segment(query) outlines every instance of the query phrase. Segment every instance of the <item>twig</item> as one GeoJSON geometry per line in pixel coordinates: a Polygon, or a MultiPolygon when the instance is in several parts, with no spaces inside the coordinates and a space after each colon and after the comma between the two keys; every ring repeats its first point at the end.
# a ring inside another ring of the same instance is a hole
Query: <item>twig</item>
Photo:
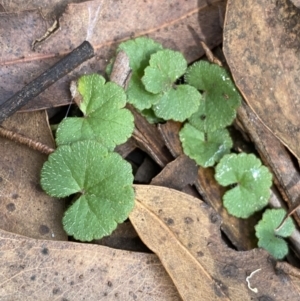
{"type": "Polygon", "coordinates": [[[62,59],[31,82],[7,100],[0,105],[0,122],[1,124],[4,120],[30,101],[30,100],[38,95],[51,85],[74,69],[82,63],[88,59],[94,56],[94,51],[92,46],[89,42],[85,41],[80,46],[75,49],[69,54],[62,59]]]}
{"type": "Polygon", "coordinates": [[[53,150],[55,149],[48,147],[48,146],[44,144],[33,140],[29,138],[17,133],[4,128],[1,125],[0,128],[0,136],[11,140],[13,141],[27,146],[34,150],[36,150],[40,152],[48,155],[55,151],[53,150]]]}
{"type": "Polygon", "coordinates": [[[204,41],[200,41],[201,45],[203,48],[207,57],[210,62],[216,64],[221,67],[223,66],[222,62],[216,57],[215,57],[213,53],[210,49],[205,43],[204,41]]]}
{"type": "Polygon", "coordinates": [[[279,231],[283,226],[287,219],[292,215],[299,209],[300,205],[300,204],[297,204],[294,208],[290,208],[289,211],[290,212],[287,212],[284,218],[277,228],[276,227],[275,231],[279,231]]]}

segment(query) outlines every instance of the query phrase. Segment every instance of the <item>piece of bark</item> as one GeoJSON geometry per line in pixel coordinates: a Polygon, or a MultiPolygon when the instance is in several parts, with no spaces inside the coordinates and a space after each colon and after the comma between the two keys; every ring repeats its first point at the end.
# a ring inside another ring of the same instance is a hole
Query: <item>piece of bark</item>
{"type": "Polygon", "coordinates": [[[115,149],[116,152],[120,154],[123,158],[126,158],[130,153],[134,151],[137,147],[135,140],[131,137],[126,142],[122,144],[117,146],[115,149]]]}
{"type": "MultiPolygon", "coordinates": [[[[17,144],[4,138],[0,138],[0,184],[1,188],[0,195],[0,229],[34,238],[54,240],[67,240],[67,236],[62,226],[62,218],[65,207],[64,200],[50,197],[41,189],[40,182],[40,174],[43,163],[47,160],[47,156],[22,145],[17,144]]],[[[41,142],[53,148],[55,145],[51,131],[48,126],[46,113],[44,111],[37,112],[16,114],[2,124],[8,128],[33,139],[37,139],[41,142]]]]}
{"type": "Polygon", "coordinates": [[[152,158],[160,167],[164,167],[169,162],[173,159],[169,151],[165,145],[164,141],[161,136],[155,125],[150,123],[130,105],[127,106],[133,114],[135,119],[135,129],[132,136],[135,140],[138,146],[144,151],[149,154],[152,158]]]}
{"type": "Polygon", "coordinates": [[[201,196],[200,196],[198,191],[196,190],[194,186],[189,185],[185,186],[182,190],[182,192],[183,192],[192,196],[196,198],[201,198],[201,196]]]}
{"type": "Polygon", "coordinates": [[[164,140],[165,144],[168,148],[170,152],[173,156],[175,158],[183,154],[183,151],[181,143],[178,137],[178,134],[182,126],[182,123],[173,121],[171,120],[172,121],[167,121],[166,123],[158,125],[158,129],[162,136],[164,140]]]}

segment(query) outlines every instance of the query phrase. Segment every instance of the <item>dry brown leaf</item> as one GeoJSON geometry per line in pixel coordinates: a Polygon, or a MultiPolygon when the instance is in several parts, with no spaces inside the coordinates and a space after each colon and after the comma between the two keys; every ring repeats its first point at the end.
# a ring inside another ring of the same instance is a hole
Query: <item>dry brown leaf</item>
{"type": "Polygon", "coordinates": [[[149,249],[147,248],[139,238],[137,233],[130,222],[126,221],[125,223],[119,224],[115,230],[108,236],[103,237],[103,238],[98,240],[94,240],[92,243],[117,249],[138,252],[143,252],[150,253],[149,249]]]}
{"type": "Polygon", "coordinates": [[[130,215],[130,219],[141,238],[148,247],[156,253],[174,282],[183,300],[193,301],[232,300],[236,301],[247,300],[266,300],[270,301],[281,300],[300,300],[300,290],[294,286],[287,274],[275,272],[274,261],[266,251],[259,249],[243,252],[238,252],[227,247],[221,239],[220,230],[221,219],[215,212],[200,200],[174,190],[155,186],[135,186],[136,198],[136,206],[130,215]],[[245,279],[254,272],[249,280],[250,288],[245,279]],[[257,293],[251,290],[257,288],[257,293]]]}
{"type": "Polygon", "coordinates": [[[299,84],[300,78],[299,74],[300,62],[299,42],[300,30],[300,11],[288,0],[277,1],[267,0],[255,0],[251,1],[229,0],[227,7],[224,30],[224,39],[223,50],[237,85],[249,105],[263,122],[273,133],[279,139],[300,159],[300,101],[299,84]]]}
{"type": "Polygon", "coordinates": [[[163,167],[171,161],[172,157],[165,145],[165,143],[158,131],[156,125],[150,123],[139,113],[130,105],[127,104],[127,108],[133,113],[135,122],[135,128],[132,137],[136,143],[139,148],[149,154],[154,161],[161,167],[163,167]]]}
{"type": "Polygon", "coordinates": [[[92,43],[96,50],[96,56],[75,70],[77,71],[62,79],[44,92],[28,105],[26,109],[36,109],[66,104],[70,101],[69,85],[70,81],[79,75],[89,72],[104,72],[109,59],[113,57],[117,45],[124,40],[139,36],[146,35],[160,42],[166,47],[182,51],[190,63],[205,53],[199,43],[200,39],[204,40],[209,47],[214,47],[222,41],[222,30],[220,22],[220,17],[223,13],[226,0],[215,0],[207,2],[206,0],[196,0],[188,1],[180,0],[176,2],[170,1],[113,1],[95,0],[77,4],[69,4],[59,21],[60,27],[45,43],[40,45],[34,53],[31,48],[31,43],[45,33],[52,23],[44,20],[38,11],[26,11],[15,14],[5,13],[0,14],[0,44],[6,46],[1,48],[0,73],[0,93],[2,101],[6,100],[27,83],[48,68],[62,56],[69,52],[87,39],[92,43]]]}
{"type": "Polygon", "coordinates": [[[50,0],[52,1],[46,0],[29,0],[25,1],[15,0],[1,0],[0,2],[3,8],[3,11],[7,13],[9,12],[14,13],[29,10],[39,9],[45,18],[49,19],[55,17],[53,16],[58,15],[62,13],[68,3],[77,3],[85,1],[86,0],[50,0]]]}
{"type": "Polygon", "coordinates": [[[297,289],[300,290],[300,270],[292,266],[285,262],[280,261],[276,263],[276,268],[279,274],[283,272],[289,275],[291,279],[291,280],[297,289]]]}
{"type": "MultiPolygon", "coordinates": [[[[22,145],[0,137],[0,229],[34,238],[62,240],[67,240],[67,236],[62,227],[62,218],[65,207],[63,200],[50,197],[40,188],[40,174],[43,163],[47,160],[47,156],[22,145]]],[[[46,112],[39,112],[16,114],[4,122],[3,126],[54,148],[54,141],[48,126],[46,112]]]]}
{"type": "Polygon", "coordinates": [[[106,300],[177,301],[181,300],[173,284],[155,254],[137,253],[112,249],[106,247],[89,244],[82,244],[67,242],[36,240],[16,235],[0,230],[0,264],[1,268],[0,283],[0,299],[4,301],[69,300],[87,300],[91,301],[106,300]]]}
{"type": "Polygon", "coordinates": [[[195,161],[191,159],[185,155],[180,155],[174,160],[166,165],[162,171],[155,177],[151,181],[150,185],[162,186],[175,189],[181,191],[188,185],[193,185],[197,179],[198,171],[198,167],[195,161]]]}

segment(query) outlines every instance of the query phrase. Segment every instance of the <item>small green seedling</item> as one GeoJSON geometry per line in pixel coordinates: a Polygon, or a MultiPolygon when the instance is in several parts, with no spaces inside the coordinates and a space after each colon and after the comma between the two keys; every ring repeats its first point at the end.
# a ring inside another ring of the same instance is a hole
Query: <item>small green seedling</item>
{"type": "Polygon", "coordinates": [[[48,194],[55,197],[65,197],[75,194],[75,198],[72,204],[65,213],[63,219],[63,226],[68,235],[73,235],[77,240],[88,241],[100,238],[111,233],[116,227],[118,223],[123,222],[128,216],[134,205],[133,178],[131,166],[116,153],[112,152],[115,146],[126,141],[131,136],[134,127],[133,116],[130,111],[124,108],[126,101],[126,95],[123,89],[114,83],[105,83],[104,78],[96,74],[82,76],[72,88],[73,97],[83,113],[83,117],[66,118],[59,124],[56,134],[56,140],[58,147],[54,153],[50,155],[41,172],[41,185],[48,194]]]}
{"type": "Polygon", "coordinates": [[[163,49],[162,45],[159,44],[150,39],[142,37],[137,39],[124,42],[119,45],[117,52],[123,50],[129,56],[129,62],[132,72],[127,91],[128,101],[146,117],[149,122],[158,122],[171,119],[179,121],[183,121],[194,113],[198,108],[201,97],[200,93],[193,86],[176,84],[176,81],[186,72],[187,66],[187,62],[181,53],[167,49],[163,49]]]}
{"type": "Polygon", "coordinates": [[[281,227],[277,229],[277,228],[281,223],[285,216],[286,212],[282,209],[267,209],[263,215],[262,220],[255,226],[256,234],[258,241],[258,246],[267,250],[274,258],[279,259],[283,259],[288,253],[288,247],[286,242],[283,238],[289,237],[295,229],[294,223],[290,217],[287,219],[281,227]]]}
{"type": "Polygon", "coordinates": [[[224,205],[230,214],[240,218],[247,218],[255,212],[264,208],[268,203],[270,195],[270,188],[272,184],[272,175],[265,166],[262,166],[261,161],[252,154],[240,153],[242,154],[233,154],[225,155],[220,161],[216,167],[216,172],[215,177],[219,184],[223,186],[235,185],[235,187],[227,191],[223,197],[224,205]]]}
{"type": "Polygon", "coordinates": [[[189,67],[185,76],[185,79],[188,84],[193,86],[202,92],[202,100],[198,109],[198,111],[189,118],[189,122],[198,129],[203,132],[212,132],[230,125],[236,117],[236,109],[241,105],[241,97],[230,77],[226,70],[214,64],[211,64],[205,61],[199,61],[189,67]]]}
{"type": "Polygon", "coordinates": [[[120,44],[116,52],[123,50],[129,58],[130,67],[132,71],[131,76],[126,93],[127,93],[128,101],[131,104],[140,111],[151,108],[153,104],[157,103],[159,99],[159,96],[146,91],[141,79],[143,77],[145,68],[149,65],[150,56],[158,51],[163,49],[162,45],[148,38],[142,37],[133,40],[129,40],[120,44]]]}
{"type": "Polygon", "coordinates": [[[159,100],[153,106],[153,110],[157,117],[167,120],[171,119],[182,122],[196,112],[199,106],[201,97],[200,93],[193,87],[189,85],[176,85],[176,81],[186,72],[187,66],[187,62],[181,53],[166,49],[167,50],[162,50],[152,54],[149,62],[149,66],[145,68],[143,78],[142,76],[142,81],[147,91],[159,96],[159,100]]]}
{"type": "Polygon", "coordinates": [[[224,155],[229,153],[232,146],[232,141],[230,135],[226,129],[221,129],[214,132],[205,133],[200,131],[194,127],[190,123],[186,123],[180,132],[180,138],[183,148],[185,154],[196,161],[197,164],[204,167],[214,166],[224,155]]]}
{"type": "Polygon", "coordinates": [[[83,112],[84,117],[75,117],[65,118],[59,125],[56,134],[56,141],[57,145],[69,144],[77,141],[96,140],[104,146],[111,150],[117,145],[125,142],[132,134],[134,127],[134,118],[130,111],[124,108],[126,104],[126,95],[123,89],[116,84],[111,82],[105,83],[105,79],[101,76],[96,74],[82,76],[77,82],[77,86],[73,87],[73,95],[78,104],[79,108],[83,112]]]}
{"type": "Polygon", "coordinates": [[[117,224],[124,221],[128,216],[134,205],[134,193],[132,185],[133,179],[131,165],[116,153],[110,152],[98,142],[92,140],[75,142],[69,145],[65,145],[58,147],[56,151],[49,156],[48,160],[43,166],[41,174],[41,186],[48,194],[54,197],[66,197],[73,194],[77,194],[74,202],[65,213],[63,219],[63,225],[66,232],[81,241],[88,241],[100,238],[111,233],[116,228],[117,224]]]}

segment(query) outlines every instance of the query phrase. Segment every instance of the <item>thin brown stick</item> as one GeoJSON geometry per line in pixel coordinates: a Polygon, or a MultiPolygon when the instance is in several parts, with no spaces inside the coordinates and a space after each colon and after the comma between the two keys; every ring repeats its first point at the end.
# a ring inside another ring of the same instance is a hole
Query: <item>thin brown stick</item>
{"type": "Polygon", "coordinates": [[[294,208],[290,208],[288,214],[287,212],[284,218],[277,228],[276,227],[275,231],[279,231],[282,227],[288,218],[296,212],[296,210],[298,210],[300,206],[300,204],[297,204],[294,208]]]}
{"type": "Polygon", "coordinates": [[[72,71],[77,67],[88,59],[94,56],[94,50],[92,46],[88,41],[85,41],[70,53],[29,83],[11,97],[5,101],[0,104],[0,122],[1,124],[4,120],[26,104],[65,75],[72,71]]]}
{"type": "Polygon", "coordinates": [[[200,41],[201,44],[207,57],[210,62],[216,64],[221,67],[223,67],[223,65],[221,61],[216,57],[215,57],[213,53],[210,49],[205,43],[204,41],[200,41]]]}
{"type": "Polygon", "coordinates": [[[25,145],[32,149],[48,155],[54,152],[54,149],[40,142],[35,141],[29,138],[17,133],[10,130],[3,128],[5,127],[0,126],[0,136],[23,145],[25,145]]]}

